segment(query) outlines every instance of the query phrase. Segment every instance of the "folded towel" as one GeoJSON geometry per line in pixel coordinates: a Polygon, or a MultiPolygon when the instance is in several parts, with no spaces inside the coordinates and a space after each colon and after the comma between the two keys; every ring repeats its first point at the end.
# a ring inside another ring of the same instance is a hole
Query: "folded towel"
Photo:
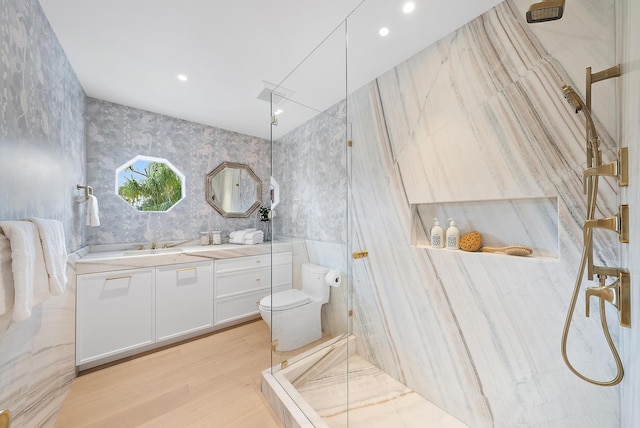
{"type": "Polygon", "coordinates": [[[66,271],[67,255],[64,232],[64,228],[61,222],[57,220],[36,218],[27,218],[22,219],[34,223],[38,228],[40,240],[46,268],[49,276],[49,289],[52,295],[62,295],[66,289],[67,281],[66,271]]]}
{"type": "Polygon", "coordinates": [[[22,321],[30,318],[32,307],[50,297],[49,285],[41,243],[37,226],[33,223],[24,221],[4,221],[0,224],[5,236],[9,239],[11,247],[11,268],[13,272],[14,306],[12,320],[17,321],[22,321]]]}
{"type": "Polygon", "coordinates": [[[257,230],[254,228],[248,228],[246,229],[240,230],[232,232],[231,232],[229,236],[230,236],[229,243],[233,243],[242,244],[246,234],[257,230]]]}
{"type": "Polygon", "coordinates": [[[253,239],[257,237],[263,237],[264,235],[263,231],[259,230],[252,230],[254,231],[250,231],[244,234],[243,241],[249,239],[253,239]]]}
{"type": "Polygon", "coordinates": [[[98,202],[97,198],[93,195],[88,195],[86,211],[86,225],[94,227],[96,226],[100,226],[99,211],[98,202]]]}
{"type": "Polygon", "coordinates": [[[14,293],[13,276],[11,266],[11,249],[10,242],[4,234],[0,233],[0,316],[6,313],[13,307],[14,301],[14,293]]]}
{"type": "Polygon", "coordinates": [[[242,243],[242,244],[247,245],[253,245],[263,243],[263,238],[261,237],[253,239],[245,239],[242,243]]]}

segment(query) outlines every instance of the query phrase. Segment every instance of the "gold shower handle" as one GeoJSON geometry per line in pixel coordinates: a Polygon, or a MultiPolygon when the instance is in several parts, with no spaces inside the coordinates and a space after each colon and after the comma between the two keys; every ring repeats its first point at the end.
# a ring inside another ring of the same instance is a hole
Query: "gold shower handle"
{"type": "Polygon", "coordinates": [[[590,299],[594,296],[599,298],[604,301],[607,301],[611,303],[618,309],[619,294],[619,290],[617,281],[613,284],[608,286],[588,287],[585,292],[586,300],[586,316],[589,317],[590,315],[590,299]]]}
{"type": "Polygon", "coordinates": [[[588,240],[587,234],[588,230],[595,228],[603,228],[618,233],[620,242],[625,243],[629,243],[629,209],[628,205],[620,205],[618,213],[613,216],[605,218],[588,220],[583,224],[584,242],[588,240]]]}
{"type": "Polygon", "coordinates": [[[619,184],[619,186],[624,187],[628,186],[628,147],[619,148],[618,155],[618,159],[610,163],[589,168],[586,169],[583,174],[583,190],[584,194],[587,194],[587,178],[593,176],[606,176],[617,177],[619,184]]]}
{"type": "Polygon", "coordinates": [[[620,326],[627,328],[631,328],[631,287],[630,274],[626,269],[609,267],[594,266],[594,270],[600,277],[601,284],[604,284],[604,280],[607,276],[617,276],[616,281],[608,286],[590,287],[586,289],[586,316],[589,317],[590,309],[590,298],[594,296],[612,303],[618,310],[620,314],[620,326]]]}

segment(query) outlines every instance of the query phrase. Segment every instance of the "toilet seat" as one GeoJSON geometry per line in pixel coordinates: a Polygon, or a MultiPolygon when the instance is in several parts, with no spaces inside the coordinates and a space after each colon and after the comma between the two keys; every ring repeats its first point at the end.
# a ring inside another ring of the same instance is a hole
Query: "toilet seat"
{"type": "Polygon", "coordinates": [[[290,309],[307,304],[311,301],[311,297],[305,293],[297,289],[289,289],[289,290],[278,292],[273,295],[273,302],[271,294],[260,299],[260,309],[267,311],[275,310],[277,311],[290,309]]]}

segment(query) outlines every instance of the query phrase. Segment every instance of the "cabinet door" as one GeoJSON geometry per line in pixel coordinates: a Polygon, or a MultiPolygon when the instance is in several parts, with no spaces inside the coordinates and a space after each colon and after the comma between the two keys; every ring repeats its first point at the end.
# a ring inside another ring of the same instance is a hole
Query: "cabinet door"
{"type": "Polygon", "coordinates": [[[156,267],[156,337],[158,341],[199,330],[211,326],[213,322],[213,306],[212,302],[213,286],[213,261],[206,262],[156,267]]]}
{"type": "Polygon", "coordinates": [[[154,327],[153,323],[154,311],[154,269],[136,269],[136,270],[84,275],[77,276],[76,359],[78,365],[149,344],[154,341],[154,327]]]}

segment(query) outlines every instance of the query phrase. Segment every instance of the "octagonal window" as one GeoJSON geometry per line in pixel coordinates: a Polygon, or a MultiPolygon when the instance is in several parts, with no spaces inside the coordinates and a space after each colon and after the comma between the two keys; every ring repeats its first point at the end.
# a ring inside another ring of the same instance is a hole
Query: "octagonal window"
{"type": "Polygon", "coordinates": [[[120,166],[116,171],[115,193],[132,207],[139,211],[158,212],[168,211],[185,197],[185,176],[166,159],[139,155],[120,166]]]}

